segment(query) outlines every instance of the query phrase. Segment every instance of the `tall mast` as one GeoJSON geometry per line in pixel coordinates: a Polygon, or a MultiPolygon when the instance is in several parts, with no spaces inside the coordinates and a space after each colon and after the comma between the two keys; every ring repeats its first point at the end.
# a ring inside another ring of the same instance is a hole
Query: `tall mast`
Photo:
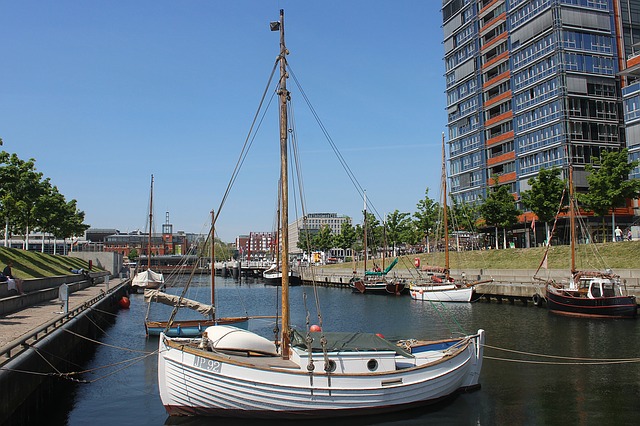
{"type": "Polygon", "coordinates": [[[364,198],[363,229],[364,235],[363,233],[364,251],[364,270],[366,274],[367,266],[367,249],[368,251],[367,244],[367,206],[366,191],[364,191],[364,198]]]}
{"type": "Polygon", "coordinates": [[[154,177],[152,174],[151,177],[150,202],[149,205],[149,232],[148,236],[147,255],[147,268],[149,271],[151,264],[151,255],[152,237],[152,233],[153,225],[152,227],[153,207],[153,189],[154,177]]]}
{"type": "Polygon", "coordinates": [[[443,199],[444,232],[445,250],[445,273],[446,281],[449,281],[450,274],[449,269],[450,265],[449,260],[449,246],[448,223],[447,198],[447,186],[446,182],[447,178],[446,171],[445,144],[445,136],[443,131],[442,136],[442,177],[443,199]]]}
{"type": "Polygon", "coordinates": [[[569,194],[570,206],[569,210],[570,218],[570,241],[571,263],[571,272],[573,275],[576,271],[575,262],[575,243],[576,239],[575,234],[575,208],[573,177],[573,168],[571,164],[569,166],[569,194]]]}
{"type": "Polygon", "coordinates": [[[211,264],[210,272],[211,302],[211,306],[214,307],[213,315],[213,319],[215,319],[215,264],[214,266],[215,258],[215,253],[214,234],[215,236],[214,227],[214,221],[215,219],[214,210],[211,210],[211,221],[210,244],[210,266],[211,264]]]}
{"type": "Polygon", "coordinates": [[[285,43],[284,30],[284,10],[281,8],[278,28],[280,32],[280,53],[279,57],[280,67],[279,95],[280,103],[280,140],[281,162],[280,168],[281,182],[281,202],[280,225],[281,229],[282,259],[282,344],[281,346],[283,359],[289,359],[290,338],[289,333],[289,274],[288,255],[289,251],[288,242],[288,162],[287,154],[288,134],[287,124],[288,122],[287,113],[287,105],[290,94],[287,89],[286,82],[288,77],[286,71],[286,55],[288,54],[285,43]]]}

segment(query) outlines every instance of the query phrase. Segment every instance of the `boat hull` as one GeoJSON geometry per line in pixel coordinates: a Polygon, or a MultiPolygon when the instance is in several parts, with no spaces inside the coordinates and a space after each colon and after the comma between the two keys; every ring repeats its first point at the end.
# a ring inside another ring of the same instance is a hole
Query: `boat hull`
{"type": "MultiPolygon", "coordinates": [[[[243,361],[228,355],[188,348],[161,335],[159,345],[158,378],[161,401],[170,415],[206,415],[253,418],[319,418],[391,412],[436,402],[462,391],[477,388],[482,361],[484,331],[480,330],[477,335],[466,338],[457,349],[451,351],[452,355],[443,357],[440,353],[437,360],[429,362],[429,353],[433,356],[435,350],[416,355],[422,357],[423,365],[376,373],[334,373],[327,375],[322,368],[316,368],[314,375],[307,372],[306,357],[300,365],[275,357],[260,357],[261,365],[255,365],[251,357],[245,357],[243,361]]],[[[351,354],[365,363],[375,357],[376,353],[351,354]]],[[[328,354],[340,366],[341,352],[328,354]]],[[[315,363],[322,365],[322,354],[315,354],[315,363]]],[[[407,359],[400,357],[401,363],[407,359]]]]}
{"type": "Polygon", "coordinates": [[[400,280],[386,281],[388,280],[368,280],[356,279],[350,281],[349,285],[353,293],[368,294],[395,295],[400,295],[407,292],[407,288],[405,282],[400,280]]]}
{"type": "Polygon", "coordinates": [[[409,292],[412,299],[424,301],[445,302],[456,302],[461,303],[470,302],[473,300],[475,293],[473,287],[459,287],[453,284],[449,285],[446,284],[442,285],[423,285],[411,286],[409,292]]]}
{"type": "MultiPolygon", "coordinates": [[[[265,284],[269,285],[278,286],[282,285],[282,272],[270,272],[266,271],[263,274],[263,279],[265,284]]],[[[289,274],[289,286],[297,286],[302,285],[302,280],[301,276],[297,273],[290,271],[289,274]]]]}
{"type": "Polygon", "coordinates": [[[569,316],[599,318],[636,318],[637,314],[637,304],[634,296],[620,296],[595,298],[575,297],[565,293],[560,289],[554,288],[548,284],[546,292],[547,306],[550,311],[555,313],[569,316]]]}

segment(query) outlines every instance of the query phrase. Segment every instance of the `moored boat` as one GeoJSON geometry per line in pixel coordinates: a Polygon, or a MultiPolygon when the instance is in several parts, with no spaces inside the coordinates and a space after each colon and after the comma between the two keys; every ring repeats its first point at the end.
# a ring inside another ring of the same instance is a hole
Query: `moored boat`
{"type": "Polygon", "coordinates": [[[627,294],[626,289],[621,281],[620,276],[610,270],[602,271],[577,271],[576,266],[576,250],[575,219],[576,205],[573,184],[573,169],[569,165],[569,208],[570,230],[571,274],[568,284],[558,283],[552,280],[545,280],[537,276],[542,266],[546,264],[549,246],[545,252],[543,259],[533,279],[545,281],[545,296],[548,309],[554,313],[569,316],[595,318],[636,318],[638,306],[635,296],[627,294]]]}
{"type": "MultiPolygon", "coordinates": [[[[392,412],[440,401],[461,391],[477,389],[482,365],[485,334],[484,330],[462,337],[429,342],[407,341],[395,344],[373,333],[333,333],[307,326],[306,332],[300,332],[290,325],[289,277],[287,261],[282,263],[282,275],[280,327],[275,328],[276,335],[272,341],[252,332],[229,326],[215,326],[207,328],[200,339],[174,338],[160,334],[158,357],[158,383],[161,400],[169,415],[208,415],[249,418],[306,419],[392,412]]],[[[280,100],[280,135],[282,202],[282,224],[288,224],[287,140],[289,136],[287,116],[290,93],[287,89],[286,57],[288,53],[284,41],[284,11],[280,10],[280,20],[271,24],[271,29],[280,32],[280,77],[277,90],[280,100]]],[[[283,226],[282,259],[289,259],[287,226],[283,226]]]]}

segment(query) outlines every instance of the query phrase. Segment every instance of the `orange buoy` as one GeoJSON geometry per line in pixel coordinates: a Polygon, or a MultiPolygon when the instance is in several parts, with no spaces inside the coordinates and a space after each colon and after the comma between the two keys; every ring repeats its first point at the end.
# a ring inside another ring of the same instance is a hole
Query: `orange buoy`
{"type": "Polygon", "coordinates": [[[310,331],[313,332],[319,332],[321,331],[321,327],[317,325],[311,325],[310,327],[310,331]]]}
{"type": "Polygon", "coordinates": [[[124,309],[129,309],[130,305],[130,300],[128,297],[124,296],[118,301],[119,306],[124,309]]]}

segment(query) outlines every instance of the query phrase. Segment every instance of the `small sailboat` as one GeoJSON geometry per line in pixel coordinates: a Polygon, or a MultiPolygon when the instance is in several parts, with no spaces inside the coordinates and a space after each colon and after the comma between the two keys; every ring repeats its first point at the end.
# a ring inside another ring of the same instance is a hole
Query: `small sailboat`
{"type": "Polygon", "coordinates": [[[546,264],[549,246],[548,244],[542,261],[535,274],[534,279],[545,282],[545,294],[547,306],[551,312],[568,316],[596,318],[636,318],[638,306],[635,296],[627,294],[626,289],[619,276],[610,270],[602,271],[580,271],[576,269],[576,241],[575,228],[576,204],[573,185],[573,168],[569,165],[569,207],[571,264],[570,277],[568,284],[547,280],[538,276],[540,269],[546,264]]]}
{"type": "Polygon", "coordinates": [[[203,303],[184,297],[188,284],[184,289],[181,295],[174,295],[155,289],[146,289],[144,293],[145,300],[150,306],[154,303],[159,303],[180,308],[187,308],[198,312],[203,315],[204,319],[198,319],[158,321],[149,319],[149,308],[145,322],[145,328],[148,336],[158,336],[162,333],[171,337],[200,337],[207,327],[218,325],[226,325],[233,324],[239,326],[246,327],[249,320],[248,316],[216,318],[215,305],[215,288],[214,253],[214,218],[212,213],[212,220],[211,231],[209,235],[210,249],[210,262],[211,266],[210,275],[210,284],[211,297],[210,304],[203,303]]]}
{"type": "Polygon", "coordinates": [[[149,202],[149,232],[148,237],[146,259],[147,257],[147,266],[146,270],[137,272],[132,280],[131,284],[134,289],[138,288],[147,289],[157,289],[164,286],[164,277],[162,273],[153,271],[151,269],[151,252],[152,244],[153,222],[153,190],[154,178],[151,174],[150,204],[149,202]]]}
{"type": "MultiPolygon", "coordinates": [[[[250,418],[305,419],[391,412],[432,403],[465,390],[477,389],[483,358],[485,332],[479,329],[476,334],[432,342],[405,341],[404,345],[395,344],[371,333],[333,333],[308,329],[305,334],[295,330],[290,323],[288,262],[282,262],[281,325],[277,340],[272,341],[249,331],[230,326],[213,326],[206,329],[202,338],[188,339],[160,335],[158,355],[158,381],[160,397],[169,415],[207,415],[250,418]]],[[[282,224],[288,223],[287,195],[287,150],[288,138],[287,104],[290,93],[287,89],[286,57],[288,53],[284,41],[284,11],[280,10],[280,20],[271,24],[271,30],[280,31],[279,78],[281,177],[283,195],[282,224]]],[[[288,230],[284,225],[282,239],[282,257],[286,260],[288,253],[288,230]]]]}
{"type": "Polygon", "coordinates": [[[444,133],[442,133],[442,184],[444,243],[445,265],[441,267],[428,266],[422,269],[427,273],[427,279],[417,280],[409,285],[409,293],[412,299],[424,301],[443,302],[471,302],[475,297],[475,290],[474,285],[479,283],[469,283],[464,280],[456,280],[451,277],[450,273],[448,221],[446,172],[445,151],[444,133]]]}
{"type": "Polygon", "coordinates": [[[355,276],[350,279],[349,285],[354,293],[367,294],[400,295],[406,290],[406,281],[401,278],[387,278],[388,273],[395,267],[399,260],[398,258],[394,259],[388,266],[383,269],[375,265],[373,270],[367,270],[368,249],[367,224],[367,200],[365,191],[364,198],[363,242],[364,262],[364,276],[355,276]]]}

